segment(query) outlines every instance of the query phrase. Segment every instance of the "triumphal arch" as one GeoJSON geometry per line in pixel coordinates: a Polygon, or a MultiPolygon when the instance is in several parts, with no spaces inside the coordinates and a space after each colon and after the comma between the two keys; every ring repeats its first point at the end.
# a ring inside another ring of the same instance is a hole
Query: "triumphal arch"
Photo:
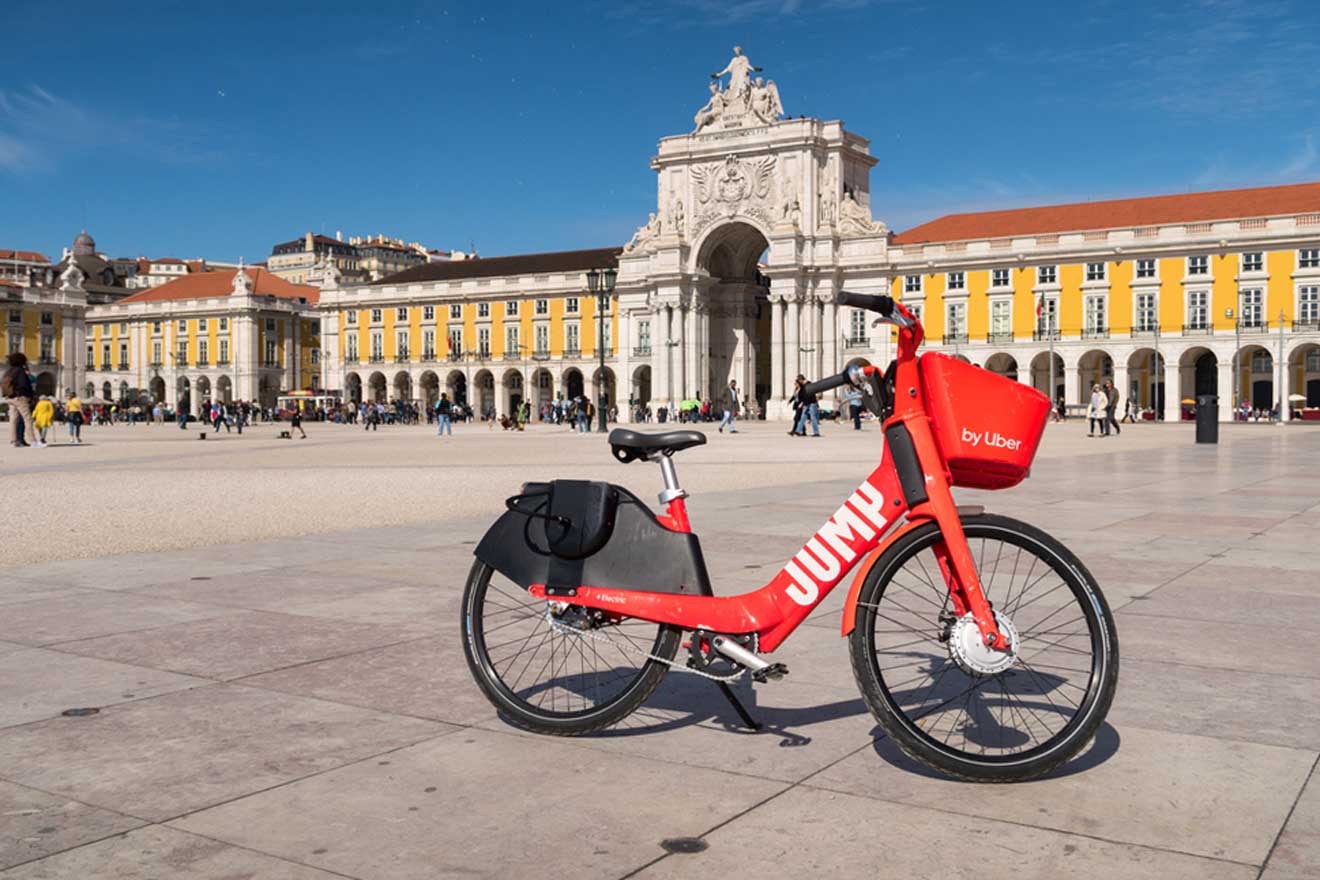
{"type": "Polygon", "coordinates": [[[841,121],[786,117],[776,82],[764,78],[736,46],[730,63],[712,76],[706,104],[696,113],[692,132],[662,139],[651,165],[657,176],[656,210],[625,246],[619,260],[620,376],[647,393],[655,406],[694,396],[718,396],[733,378],[769,419],[784,416],[797,374],[814,379],[843,368],[852,329],[833,301],[838,288],[879,293],[887,291],[887,227],[872,217],[869,176],[875,162],[866,139],[847,131],[841,121]]]}

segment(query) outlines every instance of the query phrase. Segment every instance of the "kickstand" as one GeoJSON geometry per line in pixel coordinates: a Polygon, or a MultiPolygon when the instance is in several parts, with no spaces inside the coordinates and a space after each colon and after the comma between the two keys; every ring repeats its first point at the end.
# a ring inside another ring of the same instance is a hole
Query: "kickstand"
{"type": "Polygon", "coordinates": [[[755,721],[727,683],[721,681],[717,683],[720,690],[728,701],[734,708],[741,719],[745,726],[754,731],[761,730],[762,725],[755,721]]]}

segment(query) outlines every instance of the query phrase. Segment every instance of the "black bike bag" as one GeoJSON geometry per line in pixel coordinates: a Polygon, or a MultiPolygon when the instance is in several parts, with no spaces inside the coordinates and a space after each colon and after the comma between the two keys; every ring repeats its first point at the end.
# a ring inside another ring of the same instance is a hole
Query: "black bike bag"
{"type": "Polygon", "coordinates": [[[543,584],[556,596],[581,585],[653,592],[712,595],[698,537],[665,528],[642,501],[622,487],[608,483],[562,480],[548,483],[526,483],[521,494],[505,501],[508,511],[493,524],[474,551],[477,558],[525,589],[534,584],[543,584]]]}

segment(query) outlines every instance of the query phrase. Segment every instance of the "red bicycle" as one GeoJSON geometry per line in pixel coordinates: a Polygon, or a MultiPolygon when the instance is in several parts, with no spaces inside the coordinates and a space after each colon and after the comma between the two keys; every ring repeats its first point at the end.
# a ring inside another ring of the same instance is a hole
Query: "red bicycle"
{"type": "Polygon", "coordinates": [[[609,483],[564,480],[526,484],[477,546],[463,601],[463,640],[469,666],[484,693],[509,721],[535,732],[580,735],[615,724],[642,705],[671,667],[715,679],[748,725],[756,726],[727,684],[745,673],[762,682],[780,679],[788,668],[766,659],[854,567],[842,621],[858,686],[882,728],[912,758],[943,773],[974,781],[1018,781],[1042,775],[1073,757],[1091,740],[1111,705],[1118,675],[1118,643],[1113,618],[1094,578],[1068,548],[1030,524],[954,504],[951,486],[1004,489],[1026,478],[1048,417],[1050,400],[1033,389],[942,354],[916,355],[924,334],[920,322],[891,297],[840,293],[838,303],[873,311],[899,327],[897,357],[885,371],[859,366],[807,386],[808,395],[851,383],[885,425],[882,462],[766,586],[741,596],[714,596],[674,469],[673,454],[707,441],[700,431],[645,433],[616,428],[608,438],[616,459],[658,461],[664,482],[659,516],[629,491],[609,483]]]}

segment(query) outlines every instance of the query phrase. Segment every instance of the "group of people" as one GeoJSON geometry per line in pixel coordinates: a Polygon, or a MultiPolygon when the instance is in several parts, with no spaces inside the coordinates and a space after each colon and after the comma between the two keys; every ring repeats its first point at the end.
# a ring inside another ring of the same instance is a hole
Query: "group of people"
{"type": "Polygon", "coordinates": [[[1110,379],[1106,379],[1103,384],[1097,383],[1093,385],[1091,397],[1088,407],[1089,430],[1088,437],[1100,436],[1105,437],[1110,436],[1111,429],[1116,434],[1121,434],[1121,428],[1115,414],[1121,402],[1121,395],[1110,379]],[[1097,436],[1097,425],[1100,431],[1097,436]]]}
{"type": "Polygon", "coordinates": [[[7,357],[5,370],[0,376],[0,393],[8,405],[11,446],[40,448],[55,442],[53,423],[61,418],[68,427],[71,442],[80,443],[84,409],[82,401],[73,393],[63,404],[49,395],[37,396],[34,379],[31,374],[26,356],[21,352],[14,352],[7,357]]]}

